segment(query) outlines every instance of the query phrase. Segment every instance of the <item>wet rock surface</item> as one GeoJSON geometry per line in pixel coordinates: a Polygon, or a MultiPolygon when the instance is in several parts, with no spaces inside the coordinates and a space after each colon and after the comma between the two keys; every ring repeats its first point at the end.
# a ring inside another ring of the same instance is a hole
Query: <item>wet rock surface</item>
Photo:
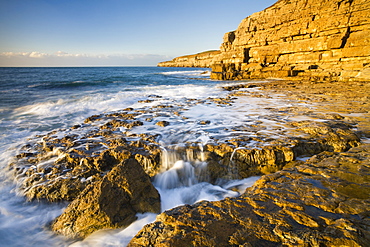
{"type": "MultiPolygon", "coordinates": [[[[289,168],[303,178],[303,174],[298,171],[306,159],[314,154],[319,161],[320,153],[342,157],[345,151],[360,145],[360,138],[368,138],[370,133],[369,100],[369,85],[365,83],[326,83],[314,82],[267,81],[265,82],[250,82],[224,87],[229,93],[218,98],[173,100],[156,95],[151,95],[133,107],[114,112],[91,116],[82,123],[71,127],[35,137],[24,146],[9,167],[13,172],[20,189],[29,200],[71,201],[65,212],[53,224],[53,229],[57,232],[73,238],[84,237],[98,229],[123,227],[132,222],[137,212],[157,212],[157,206],[149,207],[144,196],[139,196],[129,199],[121,181],[145,177],[155,180],[155,176],[170,168],[164,165],[163,152],[172,152],[176,160],[189,161],[196,171],[197,180],[213,183],[223,180],[247,178],[251,176],[275,173],[285,168],[289,168]],[[112,209],[108,201],[121,205],[120,210],[112,209]],[[130,172],[123,170],[128,161],[132,165],[130,172]],[[122,194],[121,201],[114,197],[112,193],[122,194]],[[102,197],[107,203],[102,204],[102,197]]],[[[223,215],[224,219],[214,232],[204,232],[197,228],[197,236],[193,241],[211,245],[213,235],[216,231],[237,223],[229,216],[223,215]]],[[[149,186],[146,181],[135,189],[139,195],[149,186]]],[[[248,197],[243,195],[230,201],[230,206],[240,200],[248,197]]],[[[157,201],[154,190],[149,196],[150,201],[157,201]]],[[[316,198],[326,198],[327,194],[317,193],[316,198]]],[[[341,186],[332,185],[334,194],[341,186]]],[[[207,217],[202,217],[203,224],[208,224],[207,217]]],[[[185,214],[189,222],[193,220],[191,215],[185,214]]],[[[224,239],[219,239],[220,243],[230,244],[224,239]]],[[[368,200],[361,191],[361,200],[368,200]]],[[[144,245],[144,236],[137,243],[144,245]]],[[[217,202],[206,205],[217,205],[225,202],[217,202]]],[[[159,223],[165,226],[156,229],[166,228],[168,223],[159,223]]],[[[218,205],[217,210],[228,211],[218,205]]],[[[272,192],[271,198],[280,198],[272,192]]],[[[291,225],[290,231],[295,231],[295,225],[291,225]]],[[[186,240],[196,236],[187,235],[186,240]]],[[[273,239],[276,243],[284,241],[273,239]]],[[[192,205],[184,207],[193,209],[192,205]]],[[[270,210],[279,209],[274,206],[270,210]]],[[[284,182],[277,180],[277,184],[284,182]]],[[[215,221],[211,217],[209,222],[215,221]]]]}
{"type": "Polygon", "coordinates": [[[224,87],[227,90],[232,90],[234,95],[244,96],[265,97],[271,97],[276,95],[295,103],[294,107],[288,106],[277,109],[270,109],[276,111],[285,112],[292,115],[301,115],[310,116],[317,119],[335,120],[338,123],[347,123],[351,124],[357,128],[359,134],[366,138],[370,138],[370,116],[369,112],[370,106],[370,86],[369,82],[357,82],[359,81],[347,82],[301,81],[289,81],[271,80],[262,83],[252,82],[224,87]],[[257,88],[262,89],[263,95],[260,91],[257,93],[249,89],[257,88]]]}
{"type": "Polygon", "coordinates": [[[129,159],[115,167],[106,175],[100,180],[87,186],[71,204],[65,209],[64,213],[55,220],[52,225],[53,231],[64,235],[70,238],[83,238],[95,231],[101,229],[107,229],[125,227],[132,223],[137,218],[135,214],[147,212],[159,213],[161,208],[160,197],[157,191],[152,184],[149,177],[135,159],[129,159]]]}
{"type": "Polygon", "coordinates": [[[313,157],[304,164],[264,176],[243,194],[238,197],[215,202],[201,202],[194,205],[189,205],[178,207],[160,214],[154,223],[146,225],[131,241],[129,246],[367,246],[370,241],[369,235],[370,183],[370,144],[350,149],[348,152],[325,152],[313,157]]]}
{"type": "MultiPolygon", "coordinates": [[[[301,156],[309,156],[325,151],[343,151],[360,143],[359,135],[353,130],[354,122],[332,119],[332,115],[318,116],[316,112],[308,111],[306,106],[287,109],[265,108],[269,112],[262,119],[259,115],[245,123],[241,121],[225,126],[223,122],[219,122],[190,118],[185,114],[193,108],[202,107],[210,105],[212,111],[233,106],[234,102],[241,106],[247,103],[242,101],[243,97],[249,100],[273,97],[267,94],[256,95],[257,90],[252,92],[240,91],[233,91],[230,96],[223,98],[209,98],[205,100],[187,99],[185,103],[180,103],[175,106],[163,104],[135,109],[130,108],[117,112],[92,116],[86,119],[84,123],[65,130],[57,130],[45,135],[36,137],[23,147],[15,162],[9,166],[14,171],[22,189],[29,199],[46,199],[50,201],[66,200],[71,201],[92,182],[99,180],[109,171],[121,162],[130,158],[136,159],[151,178],[162,171],[161,156],[164,147],[178,153],[178,159],[186,160],[189,155],[194,160],[208,161],[209,181],[214,182],[220,178],[231,178],[238,179],[278,171],[290,162],[301,156]],[[289,119],[291,114],[302,115],[309,120],[296,121],[289,119]],[[188,140],[181,140],[185,136],[193,136],[188,140]],[[181,146],[177,146],[179,140],[184,142],[181,146]],[[183,129],[188,125],[192,125],[190,129],[183,129]]],[[[264,82],[261,86],[268,89],[264,82]]],[[[238,109],[232,109],[237,114],[238,109]]]]}

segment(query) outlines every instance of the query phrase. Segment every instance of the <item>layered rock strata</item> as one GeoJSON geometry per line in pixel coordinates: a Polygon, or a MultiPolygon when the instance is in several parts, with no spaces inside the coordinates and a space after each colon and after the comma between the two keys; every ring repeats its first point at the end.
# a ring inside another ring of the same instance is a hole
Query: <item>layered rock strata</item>
{"type": "MultiPolygon", "coordinates": [[[[352,80],[363,81],[370,81],[370,2],[366,0],[336,0],[332,1],[310,0],[300,0],[296,1],[280,0],[272,6],[260,12],[254,14],[242,20],[237,30],[225,34],[220,48],[221,53],[206,66],[212,68],[211,78],[221,80],[265,78],[301,78],[313,80],[344,81],[352,80]]],[[[173,59],[174,63],[169,63],[170,66],[182,66],[182,63],[176,63],[177,59],[173,59]]]]}
{"type": "Polygon", "coordinates": [[[210,65],[216,62],[215,58],[220,54],[220,51],[216,50],[217,51],[208,51],[200,53],[194,55],[190,55],[178,57],[170,61],[162,62],[157,65],[160,67],[199,67],[206,68],[212,66],[210,65]]]}
{"type": "Polygon", "coordinates": [[[236,198],[228,198],[222,201],[212,202],[203,201],[193,205],[187,205],[175,208],[159,215],[155,222],[147,225],[133,238],[128,246],[367,246],[370,241],[369,233],[370,183],[370,145],[365,145],[343,153],[323,153],[310,159],[305,164],[264,176],[242,195],[236,198]]]}

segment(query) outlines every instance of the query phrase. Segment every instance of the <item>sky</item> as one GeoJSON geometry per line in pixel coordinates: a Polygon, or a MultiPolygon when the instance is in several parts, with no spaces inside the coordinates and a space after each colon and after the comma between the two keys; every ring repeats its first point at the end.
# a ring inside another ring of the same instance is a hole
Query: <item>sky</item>
{"type": "Polygon", "coordinates": [[[243,19],[252,14],[272,5],[277,0],[0,0],[0,67],[19,66],[154,66],[159,62],[173,59],[174,57],[206,51],[219,49],[224,33],[235,30],[243,19]]]}

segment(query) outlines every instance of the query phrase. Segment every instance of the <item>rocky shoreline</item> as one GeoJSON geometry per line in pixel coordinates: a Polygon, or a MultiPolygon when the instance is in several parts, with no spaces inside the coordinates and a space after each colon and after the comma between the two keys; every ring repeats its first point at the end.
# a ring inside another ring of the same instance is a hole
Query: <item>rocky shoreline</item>
{"type": "Polygon", "coordinates": [[[210,77],[216,80],[239,80],[223,87],[218,96],[205,98],[168,98],[161,95],[149,95],[129,108],[91,116],[74,126],[33,137],[21,148],[8,167],[20,192],[30,201],[41,200],[50,203],[64,202],[68,204],[63,213],[50,222],[48,229],[73,241],[81,240],[100,230],[125,228],[135,221],[139,214],[152,213],[157,214],[156,220],[142,228],[128,245],[135,246],[370,246],[370,2],[366,0],[299,0],[295,1],[279,0],[274,5],[244,19],[236,30],[225,34],[220,50],[179,57],[157,66],[211,68],[210,77]],[[196,182],[218,187],[216,201],[187,198],[180,206],[164,211],[161,190],[188,187],[196,182]],[[252,187],[246,189],[238,184],[225,189],[220,185],[226,182],[245,179],[254,176],[260,177],[252,187]]]}
{"type": "MultiPolygon", "coordinates": [[[[254,186],[238,197],[215,202],[201,202],[195,205],[187,205],[167,211],[159,215],[155,222],[144,227],[129,244],[129,246],[368,246],[370,221],[369,215],[370,203],[370,144],[357,144],[352,148],[343,148],[342,151],[327,150],[317,154],[305,162],[297,161],[277,172],[263,176],[254,186]]],[[[335,122],[347,122],[357,127],[357,134],[368,140],[369,136],[369,84],[356,82],[348,83],[335,82],[331,83],[302,81],[298,82],[280,81],[272,81],[262,83],[233,86],[226,89],[233,90],[258,86],[263,92],[282,93],[286,97],[307,103],[305,107],[309,114],[325,115],[335,122]]],[[[293,114],[303,110],[299,106],[284,110],[293,114]]],[[[311,133],[322,135],[324,130],[312,129],[311,133]]],[[[241,95],[249,93],[237,90],[234,94],[241,95]]],[[[309,128],[313,127],[311,121],[309,128]]]]}
{"type": "Polygon", "coordinates": [[[207,132],[211,139],[204,143],[199,140],[184,140],[181,145],[176,145],[176,138],[167,143],[166,152],[171,150],[178,159],[188,160],[194,168],[198,180],[213,183],[223,179],[241,179],[256,175],[264,175],[255,186],[236,198],[217,202],[204,202],[191,206],[183,206],[160,214],[155,222],[145,227],[131,242],[132,246],[162,245],[167,246],[214,246],[226,246],[237,244],[276,246],[282,244],[291,245],[305,243],[328,246],[337,244],[363,246],[368,240],[369,225],[367,212],[370,208],[369,181],[369,146],[360,143],[370,137],[369,94],[369,84],[361,82],[336,83],[303,81],[297,82],[274,80],[262,82],[251,81],[223,88],[229,92],[225,98],[187,99],[181,102],[152,104],[163,99],[158,95],[149,95],[147,100],[141,102],[142,107],[125,109],[121,111],[91,116],[83,123],[64,130],[57,130],[29,141],[9,167],[13,171],[20,188],[29,200],[67,201],[71,202],[63,214],[52,223],[53,230],[70,238],[82,239],[98,229],[111,229],[125,227],[136,219],[136,213],[149,212],[160,213],[160,198],[151,181],[163,170],[163,143],[164,135],[181,122],[177,129],[190,125],[195,126],[191,134],[207,132]],[[256,100],[279,99],[289,103],[284,106],[264,103],[264,117],[260,116],[253,122],[238,123],[225,130],[211,131],[218,126],[208,119],[191,119],[191,108],[204,107],[213,107],[222,111],[234,111],[242,114],[245,107],[250,115],[248,105],[256,100]],[[206,170],[198,161],[207,163],[206,170]],[[119,201],[115,195],[121,195],[119,201]]]}
{"type": "Polygon", "coordinates": [[[157,217],[156,221],[144,227],[129,244],[129,246],[368,246],[370,241],[369,232],[369,208],[370,174],[369,159],[370,145],[366,144],[342,153],[324,152],[310,159],[304,164],[268,175],[263,176],[252,188],[247,189],[245,193],[238,197],[215,202],[204,201],[193,205],[187,205],[164,212],[157,217]]]}

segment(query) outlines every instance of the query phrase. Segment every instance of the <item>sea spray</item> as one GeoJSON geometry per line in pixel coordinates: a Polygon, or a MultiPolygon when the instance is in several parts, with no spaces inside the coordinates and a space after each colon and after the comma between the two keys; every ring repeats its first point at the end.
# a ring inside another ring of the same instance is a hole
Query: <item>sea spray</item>
{"type": "Polygon", "coordinates": [[[168,170],[162,173],[155,176],[154,181],[154,185],[162,189],[171,189],[186,186],[190,186],[195,184],[198,182],[195,176],[194,170],[195,170],[193,166],[189,162],[185,162],[182,160],[178,160],[180,161],[176,161],[174,165],[168,170]]]}
{"type": "Polygon", "coordinates": [[[183,145],[177,146],[172,145],[171,149],[167,149],[161,145],[162,154],[161,155],[161,167],[162,173],[155,176],[154,180],[154,184],[158,187],[164,189],[168,189],[180,187],[185,186],[192,186],[200,181],[204,182],[208,182],[207,165],[203,148],[200,149],[184,147],[183,145]]]}
{"type": "Polygon", "coordinates": [[[232,153],[229,160],[228,171],[228,175],[229,179],[236,179],[237,177],[238,172],[238,168],[234,161],[233,160],[234,157],[237,151],[239,150],[248,149],[245,147],[237,147],[239,148],[235,148],[232,153]]]}

